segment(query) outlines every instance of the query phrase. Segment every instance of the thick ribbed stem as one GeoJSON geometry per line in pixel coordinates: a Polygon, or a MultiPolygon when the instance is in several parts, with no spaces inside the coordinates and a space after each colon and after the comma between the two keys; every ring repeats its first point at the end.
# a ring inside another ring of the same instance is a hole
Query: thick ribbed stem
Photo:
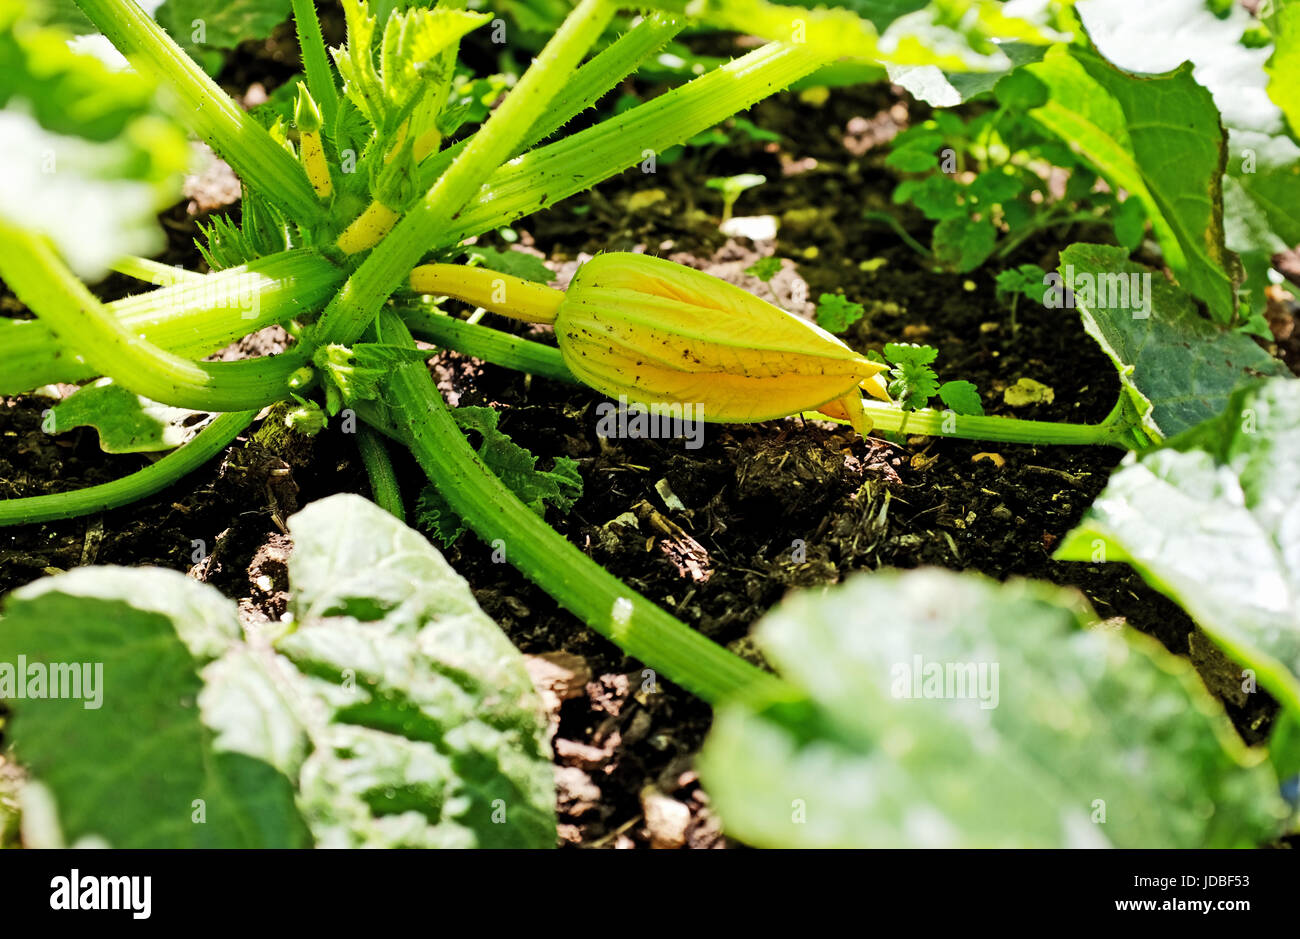
{"type": "MultiPolygon", "coordinates": [[[[764,700],[784,687],[782,682],[705,638],[608,573],[553,529],[500,481],[475,453],[445,406],[423,362],[396,368],[389,385],[392,422],[442,496],[484,542],[500,544],[509,562],[592,628],[613,641],[628,654],[711,703],[752,695],[764,700]]],[[[412,337],[396,313],[385,309],[380,316],[381,341],[400,346],[413,346],[412,337]]]]}

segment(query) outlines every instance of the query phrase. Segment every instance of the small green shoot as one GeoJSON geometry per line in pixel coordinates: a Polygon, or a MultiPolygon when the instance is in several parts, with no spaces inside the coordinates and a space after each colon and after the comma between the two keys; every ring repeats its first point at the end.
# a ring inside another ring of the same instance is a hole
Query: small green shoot
{"type": "Polygon", "coordinates": [[[842,333],[864,316],[865,310],[863,305],[849,300],[841,294],[822,293],[819,298],[815,313],[817,324],[831,333],[842,333]]]}
{"type": "Polygon", "coordinates": [[[765,176],[758,174],[751,174],[747,173],[729,177],[717,177],[708,179],[705,184],[710,188],[720,191],[723,199],[723,210],[721,222],[725,223],[731,219],[734,206],[741,194],[745,191],[763,184],[767,181],[765,176]]]}
{"type": "Polygon", "coordinates": [[[979,392],[974,384],[966,380],[940,381],[932,365],[939,353],[933,346],[908,343],[887,343],[882,354],[869,352],[869,357],[890,365],[887,389],[904,413],[904,419],[897,432],[900,436],[905,432],[909,414],[930,406],[931,399],[937,396],[946,407],[958,415],[971,416],[982,416],[984,412],[979,392]]]}
{"type": "Polygon", "coordinates": [[[755,277],[766,283],[770,282],[775,275],[782,269],[782,259],[775,256],[770,256],[759,259],[745,269],[745,273],[755,277]]]}

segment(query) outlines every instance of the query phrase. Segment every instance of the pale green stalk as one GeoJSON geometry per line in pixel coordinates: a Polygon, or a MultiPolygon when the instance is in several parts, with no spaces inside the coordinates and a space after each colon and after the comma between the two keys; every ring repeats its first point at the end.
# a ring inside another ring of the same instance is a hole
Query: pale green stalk
{"type": "Polygon", "coordinates": [[[371,485],[375,503],[405,523],[405,513],[400,491],[392,463],[385,444],[381,436],[368,426],[358,426],[357,445],[371,485]]]}
{"type": "Polygon", "coordinates": [[[308,89],[320,110],[326,130],[332,134],[338,109],[338,96],[333,70],[328,56],[315,6],[313,0],[292,0],[292,7],[308,89]]]}
{"type": "Polygon", "coordinates": [[[699,78],[588,129],[532,151],[494,172],[469,206],[423,244],[430,250],[447,249],[468,238],[500,227],[593,186],[633,166],[653,175],[658,154],[733,115],[816,70],[826,59],[804,47],[782,43],[770,43],[699,78]]]}
{"type": "MultiPolygon", "coordinates": [[[[389,418],[441,495],[485,543],[502,545],[507,560],[586,624],[666,678],[712,703],[750,696],[767,701],[786,686],[780,681],[704,637],[610,574],[562,536],[515,496],[478,457],[453,419],[423,362],[399,366],[391,376],[387,400],[393,404],[389,418]]],[[[412,338],[397,313],[381,311],[380,333],[383,343],[413,347],[412,338]]]]}
{"type": "Polygon", "coordinates": [[[6,245],[0,256],[0,275],[19,299],[51,328],[66,354],[77,354],[94,372],[113,378],[116,383],[154,401],[211,412],[255,409],[287,396],[289,377],[307,361],[305,353],[295,350],[278,356],[224,363],[200,363],[170,353],[126,329],[64,264],[47,240],[0,222],[0,238],[6,245]]]}
{"type": "MultiPolygon", "coordinates": [[[[650,14],[620,38],[579,68],[510,156],[516,156],[552,134],[595,103],[626,77],[636,71],[652,53],[683,28],[684,20],[657,11],[650,14]]],[[[427,190],[473,138],[469,137],[424,160],[419,169],[421,184],[427,190]]]]}
{"type": "Polygon", "coordinates": [[[134,0],[75,0],[85,14],[129,61],[174,93],[178,101],[174,116],[215,149],[245,181],[302,225],[311,225],[323,219],[325,211],[297,161],[240,107],[202,70],[134,0]]]}
{"type": "MultiPolygon", "coordinates": [[[[294,249],[208,275],[191,274],[167,287],[114,301],[104,306],[130,335],[142,338],[171,353],[191,359],[208,355],[249,333],[313,312],[331,296],[345,274],[336,266],[312,249],[294,249]]],[[[0,320],[0,346],[6,353],[0,360],[0,394],[21,394],[46,384],[81,382],[101,373],[62,344],[48,323],[41,320],[0,320]]],[[[132,261],[121,266],[144,274],[148,269],[132,261]]],[[[164,271],[175,270],[160,264],[164,271]]]]}

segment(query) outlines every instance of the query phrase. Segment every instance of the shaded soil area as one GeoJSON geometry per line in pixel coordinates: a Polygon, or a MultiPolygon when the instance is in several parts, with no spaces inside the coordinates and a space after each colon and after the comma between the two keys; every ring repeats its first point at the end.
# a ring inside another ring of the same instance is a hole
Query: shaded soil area
{"type": "MultiPolygon", "coordinates": [[[[548,520],[609,571],[710,637],[754,658],[747,634],[755,621],[789,589],[833,584],[856,571],[929,564],[1073,585],[1086,594],[1102,617],[1120,617],[1196,663],[1248,743],[1263,739],[1275,709],[1269,698],[1240,693],[1236,668],[1217,654],[1178,608],[1145,586],[1126,566],[1054,562],[1051,551],[1104,486],[1123,453],[1111,449],[995,445],[929,438],[857,440],[846,428],[794,419],[751,425],[709,425],[699,450],[679,440],[603,439],[596,435],[596,394],[443,353],[431,365],[452,403],[498,407],[502,429],[547,464],[562,454],[580,462],[585,493],[568,515],[548,520]]],[[[516,226],[517,246],[547,259],[562,283],[588,255],[600,250],[642,250],[696,266],[810,317],[818,294],[840,292],[868,308],[846,339],[862,350],[900,339],[936,346],[940,378],[974,381],[989,412],[1053,421],[1099,421],[1119,393],[1113,368],[1069,311],[1019,306],[1016,330],[994,293],[994,269],[963,275],[936,274],[892,233],[862,221],[863,211],[885,209],[895,180],[882,166],[885,140],[911,119],[905,97],[880,87],[836,91],[819,107],[785,93],[756,108],[748,118],[783,137],[779,144],[735,134],[730,146],[696,149],[648,174],[634,171],[516,226]],[[782,224],[776,243],[728,237],[717,230],[720,201],[704,180],[743,171],[764,173],[770,182],[741,196],[737,215],[775,215],[782,224]],[[1011,410],[1001,392],[1022,377],[1052,388],[1052,401],[1011,410]],[[769,285],[743,272],[754,260],[770,253],[789,260],[769,285]]],[[[603,638],[585,629],[471,535],[445,552],[487,612],[525,653],[553,711],[562,843],[590,846],[721,847],[727,843],[691,768],[711,718],[707,705],[646,672],[603,638]]],[[[353,439],[333,428],[288,450],[247,436],[210,464],[154,498],[100,516],[0,530],[0,592],[80,564],[160,565],[190,572],[238,600],[247,618],[277,618],[284,609],[289,543],[281,524],[298,506],[337,491],[369,492],[353,439]]],[[[104,457],[90,429],[50,437],[40,429],[46,399],[22,398],[0,409],[0,498],[90,486],[141,467],[145,457],[104,457]]],[[[197,266],[190,207],[183,203],[166,216],[173,247],[165,261],[197,266]]],[[[1105,233],[1075,230],[1025,244],[1011,262],[1055,266],[1055,249],[1105,233]]],[[[408,456],[396,455],[398,472],[410,507],[424,481],[408,456]]],[[[116,278],[99,291],[110,298],[129,288],[116,278]]],[[[918,238],[929,237],[918,219],[903,218],[918,238]]]]}

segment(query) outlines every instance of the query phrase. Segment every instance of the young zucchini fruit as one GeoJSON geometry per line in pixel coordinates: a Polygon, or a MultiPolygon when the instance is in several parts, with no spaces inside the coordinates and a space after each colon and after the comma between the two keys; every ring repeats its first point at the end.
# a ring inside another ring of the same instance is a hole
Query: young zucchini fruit
{"type": "Polygon", "coordinates": [[[889,401],[880,373],[888,366],[871,361],[819,327],[717,278],[666,260],[632,253],[607,253],[584,264],[565,293],[489,270],[458,265],[424,265],[411,271],[410,286],[418,292],[451,296],[520,320],[553,323],[564,363],[579,380],[607,395],[642,404],[696,404],[709,422],[765,421],[815,409],[850,422],[861,434],[870,430],[860,391],[889,401]]]}
{"type": "Polygon", "coordinates": [[[320,132],[322,124],[321,112],[304,84],[300,84],[295,105],[295,123],[299,131],[299,159],[314,190],[320,199],[327,200],[333,195],[333,186],[320,132]]]}

